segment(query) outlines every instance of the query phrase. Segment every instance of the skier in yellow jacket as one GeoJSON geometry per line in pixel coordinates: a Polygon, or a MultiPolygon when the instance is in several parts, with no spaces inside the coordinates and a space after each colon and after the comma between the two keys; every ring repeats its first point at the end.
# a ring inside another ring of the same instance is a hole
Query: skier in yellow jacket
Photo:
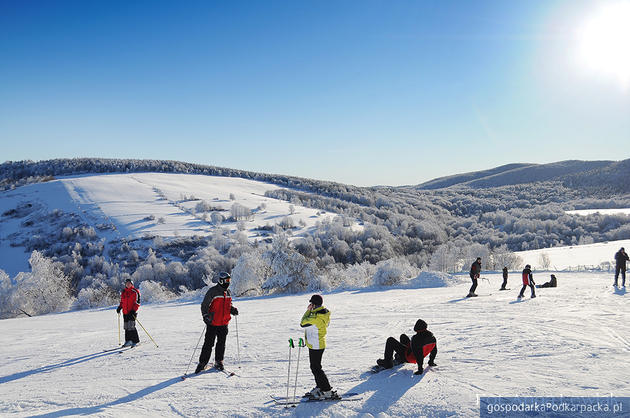
{"type": "Polygon", "coordinates": [[[314,295],[310,298],[307,310],[303,316],[300,325],[305,328],[305,334],[306,344],[309,349],[310,368],[315,378],[316,386],[306,395],[315,399],[335,399],[339,398],[336,392],[331,387],[326,375],[323,370],[321,364],[322,357],[326,346],[326,336],[327,328],[330,322],[330,311],[323,306],[323,298],[319,295],[314,295]]]}

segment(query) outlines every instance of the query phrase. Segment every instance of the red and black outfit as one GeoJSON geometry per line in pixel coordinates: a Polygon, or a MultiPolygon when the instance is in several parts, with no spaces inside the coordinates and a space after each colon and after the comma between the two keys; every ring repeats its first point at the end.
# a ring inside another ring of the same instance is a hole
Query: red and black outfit
{"type": "Polygon", "coordinates": [[[140,292],[133,286],[126,288],[122,291],[120,304],[117,309],[118,313],[122,310],[124,322],[125,336],[125,342],[130,341],[136,344],[139,342],[139,338],[138,333],[135,327],[135,321],[137,316],[137,312],[140,306],[140,292]]]}
{"type": "Polygon", "coordinates": [[[398,364],[403,363],[418,363],[418,369],[417,374],[421,374],[423,370],[423,363],[424,359],[428,354],[429,358],[428,364],[431,366],[435,365],[434,361],[437,354],[437,344],[436,339],[432,333],[426,329],[426,322],[419,320],[414,327],[416,333],[411,339],[405,334],[401,334],[399,341],[392,337],[389,337],[386,342],[384,356],[384,361],[380,360],[376,362],[387,369],[393,367],[393,357],[395,352],[395,359],[398,364]]]}
{"type": "Polygon", "coordinates": [[[530,268],[527,265],[522,272],[522,280],[523,284],[522,288],[518,297],[522,298],[527,287],[529,286],[531,289],[531,298],[536,298],[535,291],[535,283],[533,279],[533,275],[530,268]]]}
{"type": "Polygon", "coordinates": [[[217,284],[208,290],[201,305],[201,310],[203,319],[207,326],[205,336],[204,342],[199,359],[199,364],[196,370],[203,370],[208,363],[216,340],[215,364],[222,365],[225,349],[225,344],[228,331],[228,325],[231,319],[231,314],[238,314],[236,308],[232,307],[232,300],[230,291],[219,284],[217,284]]]}

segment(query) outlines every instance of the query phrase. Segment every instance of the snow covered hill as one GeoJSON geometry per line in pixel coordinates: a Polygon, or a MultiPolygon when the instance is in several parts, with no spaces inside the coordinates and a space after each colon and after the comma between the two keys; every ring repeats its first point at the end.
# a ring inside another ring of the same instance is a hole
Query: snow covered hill
{"type": "Polygon", "coordinates": [[[109,241],[117,239],[136,239],[146,236],[157,236],[169,238],[196,235],[206,235],[220,227],[232,232],[241,227],[251,242],[270,236],[275,225],[284,223],[286,227],[291,229],[294,237],[306,234],[318,223],[335,215],[263,196],[266,191],[281,189],[276,185],[238,178],[197,175],[154,173],[137,173],[130,174],[91,175],[67,177],[44,183],[31,184],[0,194],[0,214],[9,213],[17,207],[29,212],[26,220],[21,216],[5,216],[0,224],[0,268],[12,276],[20,271],[29,271],[28,260],[30,254],[16,244],[24,240],[23,235],[41,234],[45,231],[53,231],[59,226],[42,216],[56,209],[75,216],[84,223],[93,227],[99,236],[109,241]],[[235,204],[240,206],[242,222],[225,222],[232,216],[235,204]]]}
{"type": "Polygon", "coordinates": [[[487,170],[465,173],[434,179],[416,186],[420,189],[437,189],[456,185],[477,188],[497,187],[509,185],[525,184],[543,181],[563,181],[568,180],[566,184],[578,188],[585,186],[603,186],[619,192],[627,192],[627,181],[623,181],[624,176],[627,179],[630,160],[618,161],[588,161],[568,160],[545,164],[510,164],[487,170]],[[597,182],[591,181],[593,177],[597,178],[597,182]]]}
{"type": "MultiPolygon", "coordinates": [[[[609,274],[569,273],[558,275],[559,288],[537,290],[537,299],[516,300],[521,280],[511,273],[507,292],[499,292],[499,275],[482,275],[477,298],[465,299],[469,284],[466,278],[439,288],[377,288],[324,294],[324,304],[333,312],[323,366],[336,390],[360,392],[362,400],[352,402],[303,404],[289,410],[273,404],[269,395],[286,395],[288,339],[302,337],[298,322],[308,303],[309,294],[235,300],[238,311],[238,351],[236,321],[230,323],[225,364],[239,376],[228,377],[220,373],[208,373],[185,380],[181,380],[203,328],[197,300],[184,300],[141,306],[139,320],[159,344],[157,349],[140,328],[141,346],[125,353],[102,351],[117,345],[117,316],[113,307],[1,321],[0,412],[2,416],[57,417],[87,415],[107,417],[186,416],[321,416],[404,417],[479,416],[479,396],[630,396],[630,379],[626,368],[630,342],[630,313],[625,289],[613,291],[609,274]],[[422,376],[413,376],[414,366],[406,365],[374,375],[365,373],[383,353],[385,338],[411,332],[417,318],[425,319],[438,339],[437,368],[427,369],[422,376]]],[[[314,387],[306,353],[301,352],[297,385],[297,394],[314,387]]],[[[547,280],[549,274],[534,272],[538,284],[547,280]]],[[[297,351],[292,352],[292,374],[296,368],[297,351]]]]}
{"type": "Polygon", "coordinates": [[[580,245],[565,247],[557,247],[517,252],[515,254],[519,256],[523,260],[523,264],[529,264],[539,269],[548,268],[554,270],[614,269],[615,263],[614,255],[621,247],[630,248],[630,240],[620,240],[609,242],[580,245]],[[544,266],[543,256],[548,258],[548,267],[544,266]]]}

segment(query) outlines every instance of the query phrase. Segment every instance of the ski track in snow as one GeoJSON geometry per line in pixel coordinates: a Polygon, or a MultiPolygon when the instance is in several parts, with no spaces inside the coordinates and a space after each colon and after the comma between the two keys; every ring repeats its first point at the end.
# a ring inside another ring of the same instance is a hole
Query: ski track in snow
{"type": "MultiPolygon", "coordinates": [[[[626,293],[611,288],[612,277],[602,274],[570,273],[558,275],[559,288],[537,289],[537,297],[513,304],[520,289],[512,276],[510,292],[496,292],[501,280],[498,274],[488,275],[490,282],[481,283],[477,293],[491,296],[452,302],[467,291],[468,282],[451,287],[424,289],[387,289],[324,294],[325,305],[333,312],[323,366],[333,386],[341,392],[359,392],[363,398],[354,402],[301,404],[291,408],[275,405],[269,395],[287,396],[288,338],[298,339],[304,335],[298,324],[311,294],[241,299],[234,302],[239,309],[240,363],[237,358],[234,320],[230,324],[225,361],[227,368],[241,377],[212,372],[181,380],[203,327],[197,300],[144,305],[140,310],[141,321],[161,347],[157,348],[139,328],[142,345],[129,351],[102,352],[117,345],[116,313],[114,307],[0,321],[3,342],[0,352],[5,360],[0,366],[0,416],[56,417],[87,415],[107,417],[130,416],[358,416],[367,412],[373,416],[478,416],[479,396],[629,396],[630,380],[626,368],[630,345],[627,337],[630,327],[626,293]],[[422,376],[414,376],[415,365],[405,365],[375,374],[367,373],[377,358],[382,357],[385,338],[411,332],[416,319],[425,318],[438,340],[437,368],[426,368],[422,376]]],[[[297,397],[314,386],[306,348],[299,355],[297,397]]],[[[297,347],[292,353],[290,397],[293,393],[298,355],[297,347]]],[[[194,369],[199,353],[197,349],[189,373],[194,369]]]]}

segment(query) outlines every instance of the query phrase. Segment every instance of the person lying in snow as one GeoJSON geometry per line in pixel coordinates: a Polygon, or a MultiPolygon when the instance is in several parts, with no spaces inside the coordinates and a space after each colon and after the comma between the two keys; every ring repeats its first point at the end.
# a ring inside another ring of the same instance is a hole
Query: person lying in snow
{"type": "Polygon", "coordinates": [[[432,333],[427,330],[427,323],[423,320],[419,318],[414,327],[415,334],[410,340],[408,336],[403,333],[400,337],[400,342],[393,337],[389,337],[386,342],[384,355],[384,359],[378,359],[377,364],[385,369],[392,368],[395,364],[410,363],[418,363],[418,369],[414,374],[418,375],[423,373],[423,361],[425,356],[429,355],[428,366],[436,366],[434,361],[437,354],[437,348],[436,339],[432,333]],[[395,351],[395,359],[393,356],[395,351]]]}
{"type": "Polygon", "coordinates": [[[553,287],[557,287],[557,279],[555,275],[553,274],[551,274],[551,280],[541,285],[536,285],[537,288],[544,288],[553,287]]]}

